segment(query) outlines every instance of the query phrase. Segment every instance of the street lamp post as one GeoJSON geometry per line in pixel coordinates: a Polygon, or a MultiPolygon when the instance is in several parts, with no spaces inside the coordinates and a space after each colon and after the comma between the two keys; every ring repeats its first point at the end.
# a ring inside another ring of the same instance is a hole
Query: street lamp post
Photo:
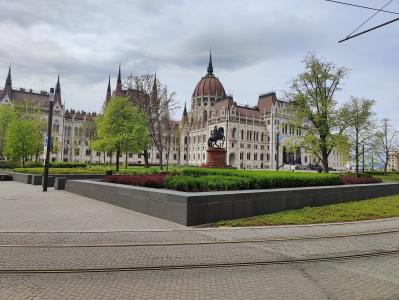
{"type": "Polygon", "coordinates": [[[54,102],[54,88],[50,88],[49,101],[49,106],[48,125],[47,134],[46,149],[46,153],[44,169],[43,184],[43,192],[47,192],[48,182],[49,164],[51,149],[51,143],[52,123],[53,108],[54,102]]]}

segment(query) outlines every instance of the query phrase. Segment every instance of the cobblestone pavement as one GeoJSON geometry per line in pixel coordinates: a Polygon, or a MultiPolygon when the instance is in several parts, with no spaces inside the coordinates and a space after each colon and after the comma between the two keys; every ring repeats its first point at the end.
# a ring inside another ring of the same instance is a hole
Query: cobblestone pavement
{"type": "Polygon", "coordinates": [[[307,263],[290,265],[274,265],[250,267],[184,270],[78,274],[9,275],[0,277],[0,299],[7,299],[351,299],[399,299],[399,256],[361,259],[342,262],[307,263]]]}
{"type": "Polygon", "coordinates": [[[138,230],[175,229],[184,228],[184,226],[118,207],[74,194],[63,191],[55,191],[51,187],[47,193],[42,192],[42,187],[13,182],[0,182],[0,231],[24,232],[35,231],[103,231],[138,230]]]}
{"type": "Polygon", "coordinates": [[[38,187],[14,183],[0,182],[0,299],[241,299],[399,299],[399,255],[394,253],[382,256],[358,257],[352,259],[248,266],[213,267],[184,269],[138,270],[134,271],[90,273],[57,273],[5,274],[4,270],[39,270],[152,267],[231,263],[315,258],[399,250],[399,223],[399,219],[341,224],[230,229],[189,228],[140,214],[100,202],[64,192],[53,191],[43,194],[38,187]],[[320,236],[351,235],[346,237],[322,238],[320,236]],[[300,237],[320,237],[315,239],[294,239],[300,237]],[[379,234],[366,234],[379,231],[387,231],[379,234]]]}

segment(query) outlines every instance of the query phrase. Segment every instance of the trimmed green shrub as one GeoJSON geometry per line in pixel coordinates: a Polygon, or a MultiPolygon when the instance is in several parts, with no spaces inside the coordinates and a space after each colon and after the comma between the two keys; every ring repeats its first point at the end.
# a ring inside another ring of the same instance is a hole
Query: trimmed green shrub
{"type": "MultiPolygon", "coordinates": [[[[101,175],[104,174],[105,176],[105,169],[93,169],[73,168],[49,168],[49,174],[80,174],[78,175],[89,174],[101,175]]],[[[43,174],[43,167],[39,168],[14,168],[15,172],[33,174],[43,174]]]]}
{"type": "Polygon", "coordinates": [[[187,169],[182,170],[182,174],[189,176],[199,177],[213,175],[228,177],[232,177],[232,176],[244,178],[249,178],[251,183],[250,188],[253,189],[286,188],[293,187],[321,186],[334,185],[341,185],[340,176],[336,174],[324,174],[316,173],[296,172],[278,171],[280,172],[272,171],[250,171],[231,169],[217,169],[195,168],[187,169]]]}
{"type": "Polygon", "coordinates": [[[19,166],[20,164],[16,162],[10,161],[0,161],[0,169],[12,169],[19,166]]]}
{"type": "Polygon", "coordinates": [[[167,176],[165,180],[165,187],[169,189],[188,192],[218,191],[231,190],[237,190],[250,189],[251,184],[251,180],[248,178],[232,176],[227,177],[225,176],[210,175],[208,176],[195,177],[191,176],[167,176]]]}
{"type": "Polygon", "coordinates": [[[87,166],[87,164],[86,163],[78,162],[50,162],[49,166],[52,168],[86,168],[87,166]]]}

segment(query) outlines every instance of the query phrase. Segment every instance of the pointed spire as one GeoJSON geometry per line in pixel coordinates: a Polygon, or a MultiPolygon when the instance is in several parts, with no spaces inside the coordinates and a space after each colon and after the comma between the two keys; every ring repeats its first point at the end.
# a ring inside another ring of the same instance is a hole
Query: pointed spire
{"type": "Polygon", "coordinates": [[[2,98],[8,96],[11,101],[12,99],[12,86],[11,69],[11,64],[9,67],[8,74],[7,76],[5,85],[3,91],[2,98]]]}
{"type": "Polygon", "coordinates": [[[61,90],[60,83],[60,77],[58,73],[58,75],[56,87],[56,92],[61,90]]]}
{"type": "Polygon", "coordinates": [[[208,75],[209,74],[213,74],[213,70],[212,59],[212,53],[210,52],[209,62],[207,70],[208,75]]]}
{"type": "Polygon", "coordinates": [[[183,118],[187,117],[187,110],[186,101],[185,103],[183,113],[183,118]]]}
{"type": "Polygon", "coordinates": [[[121,65],[119,64],[118,76],[117,81],[120,82],[121,82],[121,65]]]}
{"type": "Polygon", "coordinates": [[[54,97],[54,102],[57,103],[62,106],[61,94],[60,77],[58,73],[58,76],[56,86],[54,97]]]}
{"type": "Polygon", "coordinates": [[[121,71],[121,65],[119,64],[118,76],[117,81],[115,93],[116,96],[122,96],[122,88],[121,71]]]}
{"type": "Polygon", "coordinates": [[[150,97],[150,103],[156,102],[156,100],[158,96],[158,91],[157,80],[157,76],[155,72],[154,77],[152,91],[150,97]]]}
{"type": "Polygon", "coordinates": [[[6,85],[12,86],[11,70],[11,66],[10,64],[9,69],[6,81],[6,85]]]}
{"type": "Polygon", "coordinates": [[[110,101],[112,96],[111,95],[111,87],[110,80],[110,76],[109,74],[109,79],[108,84],[106,96],[105,103],[106,104],[110,101]]]}

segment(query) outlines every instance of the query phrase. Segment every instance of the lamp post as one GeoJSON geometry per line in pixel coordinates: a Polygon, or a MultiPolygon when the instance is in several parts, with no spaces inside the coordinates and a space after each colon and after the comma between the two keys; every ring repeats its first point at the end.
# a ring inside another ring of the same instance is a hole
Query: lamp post
{"type": "Polygon", "coordinates": [[[47,192],[48,182],[49,164],[51,149],[51,142],[52,122],[53,109],[54,101],[54,88],[50,88],[49,101],[49,106],[48,125],[47,134],[46,149],[46,153],[44,169],[43,184],[43,192],[47,192]]]}

